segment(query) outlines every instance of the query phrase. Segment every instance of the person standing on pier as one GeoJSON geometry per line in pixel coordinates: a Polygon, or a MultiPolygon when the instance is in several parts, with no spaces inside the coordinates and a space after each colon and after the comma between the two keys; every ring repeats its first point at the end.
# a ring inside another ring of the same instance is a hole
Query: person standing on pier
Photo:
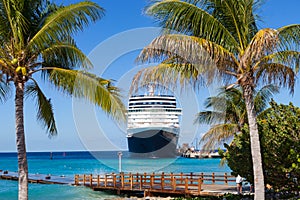
{"type": "Polygon", "coordinates": [[[238,194],[241,194],[242,192],[242,186],[243,178],[238,174],[236,178],[237,190],[238,194]]]}

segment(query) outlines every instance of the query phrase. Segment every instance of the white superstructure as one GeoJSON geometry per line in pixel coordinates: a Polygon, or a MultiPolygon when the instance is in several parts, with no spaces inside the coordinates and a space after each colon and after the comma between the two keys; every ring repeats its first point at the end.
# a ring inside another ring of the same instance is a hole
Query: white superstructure
{"type": "Polygon", "coordinates": [[[179,128],[179,117],[182,111],[181,108],[176,108],[176,100],[174,96],[168,95],[155,95],[151,96],[145,95],[141,95],[137,96],[132,96],[129,100],[127,118],[128,122],[128,129],[141,128],[150,127],[173,128],[179,128]]]}

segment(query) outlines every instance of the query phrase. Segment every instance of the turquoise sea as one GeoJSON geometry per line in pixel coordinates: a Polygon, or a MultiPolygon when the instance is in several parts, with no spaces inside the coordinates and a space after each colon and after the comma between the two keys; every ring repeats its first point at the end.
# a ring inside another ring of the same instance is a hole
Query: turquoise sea
{"type": "MultiPolygon", "coordinates": [[[[52,152],[52,160],[49,152],[34,152],[28,153],[28,157],[29,173],[49,174],[53,175],[69,177],[74,177],[75,174],[100,174],[118,172],[120,168],[124,172],[133,172],[137,173],[152,172],[183,172],[187,173],[192,172],[202,172],[206,173],[215,172],[230,173],[230,169],[226,166],[220,166],[220,159],[215,158],[209,159],[192,159],[179,157],[175,158],[151,158],[147,159],[141,158],[131,158],[127,152],[122,152],[122,157],[118,157],[118,152],[112,151],[108,152],[95,152],[91,153],[87,152],[52,152]]],[[[92,191],[91,189],[83,187],[76,187],[68,185],[55,185],[33,184],[29,184],[29,198],[32,200],[38,200],[42,199],[49,200],[81,200],[110,199],[118,197],[114,195],[97,191],[92,191]]],[[[0,200],[13,200],[17,199],[18,184],[17,181],[0,180],[0,200]]],[[[0,170],[17,171],[17,157],[16,153],[0,153],[0,170]]]]}

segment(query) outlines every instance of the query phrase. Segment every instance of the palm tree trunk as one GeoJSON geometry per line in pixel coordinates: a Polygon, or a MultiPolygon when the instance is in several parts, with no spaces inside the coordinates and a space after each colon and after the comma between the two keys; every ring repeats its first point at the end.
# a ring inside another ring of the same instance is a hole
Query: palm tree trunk
{"type": "Polygon", "coordinates": [[[255,195],[254,199],[257,200],[264,200],[265,198],[265,193],[264,178],[262,164],[262,160],[260,144],[257,122],[256,117],[256,112],[254,107],[253,94],[253,88],[251,85],[247,85],[243,87],[243,90],[245,101],[247,113],[250,132],[250,137],[251,151],[253,164],[254,180],[255,195]]]}
{"type": "Polygon", "coordinates": [[[28,168],[26,152],[25,138],[24,127],[24,117],[23,110],[24,104],[23,106],[24,94],[24,83],[22,82],[20,83],[16,83],[15,107],[16,131],[16,140],[18,159],[18,164],[19,186],[19,194],[18,199],[21,200],[27,200],[28,198],[28,168]]]}

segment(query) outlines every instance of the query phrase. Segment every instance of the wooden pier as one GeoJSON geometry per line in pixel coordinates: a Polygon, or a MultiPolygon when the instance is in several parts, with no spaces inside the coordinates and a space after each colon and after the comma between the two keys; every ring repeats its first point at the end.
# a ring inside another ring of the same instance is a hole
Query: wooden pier
{"type": "MultiPolygon", "coordinates": [[[[30,183],[51,184],[66,184],[78,186],[84,186],[92,188],[93,190],[112,191],[116,192],[118,194],[127,194],[139,196],[182,196],[186,197],[199,196],[221,196],[227,193],[236,193],[235,178],[234,176],[230,176],[225,173],[221,174],[213,173],[209,174],[199,173],[112,173],[108,174],[96,175],[89,174],[71,176],[59,176],[40,174],[29,174],[28,179],[30,183]]],[[[13,180],[18,180],[18,173],[16,172],[6,171],[0,170],[0,179],[13,180]]]]}
{"type": "MultiPolygon", "coordinates": [[[[29,173],[28,176],[28,182],[30,183],[49,184],[66,184],[73,185],[74,183],[74,178],[61,175],[63,176],[59,176],[40,174],[33,174],[29,173]]],[[[0,179],[9,180],[13,180],[17,181],[18,179],[18,173],[16,172],[6,171],[0,170],[0,179]]]]}
{"type": "Polygon", "coordinates": [[[184,197],[193,196],[208,196],[206,195],[220,196],[226,193],[234,193],[236,190],[235,181],[235,177],[226,175],[226,173],[222,174],[217,174],[191,173],[187,174],[181,173],[176,174],[174,173],[150,173],[152,174],[145,173],[141,174],[137,173],[121,173],[117,174],[113,173],[112,174],[98,175],[75,175],[75,181],[74,185],[81,185],[89,187],[95,190],[108,190],[117,192],[118,194],[125,193],[143,194],[144,196],[186,196],[184,197]]]}

